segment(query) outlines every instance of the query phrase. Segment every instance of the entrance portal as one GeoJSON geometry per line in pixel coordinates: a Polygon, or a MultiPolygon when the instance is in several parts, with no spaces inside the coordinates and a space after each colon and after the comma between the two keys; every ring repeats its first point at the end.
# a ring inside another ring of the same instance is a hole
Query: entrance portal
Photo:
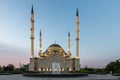
{"type": "Polygon", "coordinates": [[[52,63],[52,73],[54,74],[58,73],[56,74],[60,74],[60,63],[52,63]]]}

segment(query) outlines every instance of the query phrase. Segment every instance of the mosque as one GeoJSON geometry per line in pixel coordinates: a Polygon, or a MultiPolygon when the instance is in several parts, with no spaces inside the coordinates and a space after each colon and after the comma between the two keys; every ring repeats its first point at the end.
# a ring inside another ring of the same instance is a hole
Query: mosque
{"type": "Polygon", "coordinates": [[[31,42],[31,47],[30,62],[28,66],[28,70],[31,71],[47,72],[57,71],[59,70],[60,72],[71,71],[80,70],[80,63],[79,59],[80,61],[79,52],[79,21],[78,8],[76,11],[76,31],[75,29],[76,35],[76,48],[75,46],[76,52],[76,57],[74,58],[72,58],[70,50],[70,31],[68,34],[68,50],[66,53],[65,50],[58,44],[52,44],[45,50],[47,51],[42,52],[42,34],[40,30],[40,37],[39,42],[40,40],[40,46],[39,50],[38,57],[34,57],[34,11],[32,6],[31,15],[31,28],[30,26],[31,34],[31,38],[30,36],[31,42]]]}

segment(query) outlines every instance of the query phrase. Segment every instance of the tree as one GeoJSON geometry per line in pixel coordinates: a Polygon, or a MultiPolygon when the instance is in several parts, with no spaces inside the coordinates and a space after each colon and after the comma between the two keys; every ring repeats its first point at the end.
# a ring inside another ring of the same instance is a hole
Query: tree
{"type": "Polygon", "coordinates": [[[1,72],[2,68],[0,65],[0,70],[1,72]]]}
{"type": "Polygon", "coordinates": [[[3,71],[3,68],[0,66],[0,73],[4,72],[3,71]]]}
{"type": "Polygon", "coordinates": [[[90,68],[86,67],[82,70],[84,70],[88,71],[89,74],[94,74],[95,72],[95,68],[90,68]]]}
{"type": "Polygon", "coordinates": [[[114,61],[116,62],[111,62],[108,64],[107,65],[105,68],[106,71],[108,72],[112,71],[114,73],[120,73],[120,64],[119,60],[114,61]]]}
{"type": "Polygon", "coordinates": [[[13,64],[8,64],[7,67],[8,67],[8,71],[13,71],[15,68],[13,64]]]}
{"type": "Polygon", "coordinates": [[[13,70],[14,72],[15,66],[14,68],[13,64],[8,64],[7,66],[3,66],[3,70],[6,72],[10,72],[10,74],[13,70]]]}

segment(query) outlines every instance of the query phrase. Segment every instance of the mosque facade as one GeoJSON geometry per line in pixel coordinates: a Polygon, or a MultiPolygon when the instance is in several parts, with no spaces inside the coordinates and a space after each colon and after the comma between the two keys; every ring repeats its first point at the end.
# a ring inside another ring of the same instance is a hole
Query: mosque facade
{"type": "Polygon", "coordinates": [[[40,46],[39,50],[38,57],[34,57],[34,11],[32,6],[31,15],[31,28],[30,26],[31,34],[31,38],[30,36],[31,42],[31,51],[30,62],[28,66],[28,70],[31,71],[47,72],[57,71],[59,70],[61,72],[69,71],[73,71],[80,70],[80,65],[79,50],[79,23],[78,8],[76,11],[76,31],[75,29],[76,35],[76,48],[75,46],[76,52],[76,57],[74,58],[72,58],[72,55],[70,51],[70,31],[68,34],[68,50],[66,53],[65,51],[60,45],[55,43],[56,44],[52,44],[45,50],[47,51],[42,52],[42,34],[40,30],[40,37],[39,42],[40,40],[40,46]]]}

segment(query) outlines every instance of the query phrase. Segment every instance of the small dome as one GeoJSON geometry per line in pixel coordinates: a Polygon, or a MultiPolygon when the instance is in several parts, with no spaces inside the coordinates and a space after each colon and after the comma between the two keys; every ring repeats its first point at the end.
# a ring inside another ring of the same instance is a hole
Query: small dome
{"type": "Polygon", "coordinates": [[[53,44],[48,47],[60,47],[60,48],[62,47],[58,44],[53,44]]]}

